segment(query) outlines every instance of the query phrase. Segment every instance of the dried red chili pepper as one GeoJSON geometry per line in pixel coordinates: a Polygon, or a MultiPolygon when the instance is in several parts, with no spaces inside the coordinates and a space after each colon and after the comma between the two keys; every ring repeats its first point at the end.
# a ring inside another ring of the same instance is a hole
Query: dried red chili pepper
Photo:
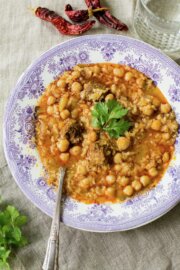
{"type": "Polygon", "coordinates": [[[89,21],[85,23],[77,25],[75,24],[73,24],[67,21],[62,17],[57,14],[57,13],[46,8],[38,7],[35,11],[35,15],[41,19],[49,22],[53,24],[58,30],[61,34],[68,35],[78,35],[83,33],[91,29],[95,23],[95,21],[89,21]]]}
{"type": "Polygon", "coordinates": [[[96,12],[108,10],[108,8],[104,7],[99,8],[95,9],[90,8],[87,10],[73,10],[72,6],[69,4],[68,3],[65,7],[65,12],[66,14],[69,18],[70,19],[75,22],[81,22],[86,21],[96,13],[96,12]]]}
{"type": "Polygon", "coordinates": [[[80,22],[87,21],[89,19],[89,15],[88,10],[73,10],[72,6],[69,4],[68,3],[65,7],[65,12],[68,17],[73,21],[76,22],[80,22]]]}
{"type": "MultiPolygon", "coordinates": [[[[127,25],[122,22],[115,17],[107,10],[108,11],[103,11],[95,13],[94,15],[99,22],[108,27],[113,28],[120,31],[124,30],[127,31],[128,29],[127,25]]],[[[90,8],[94,9],[101,8],[100,0],[85,0],[87,6],[90,8]]]]}

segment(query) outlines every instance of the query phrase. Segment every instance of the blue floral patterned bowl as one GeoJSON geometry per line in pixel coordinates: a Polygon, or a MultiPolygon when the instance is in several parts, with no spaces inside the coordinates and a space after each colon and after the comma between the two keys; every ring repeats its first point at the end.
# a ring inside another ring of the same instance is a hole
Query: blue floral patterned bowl
{"type": "MultiPolygon", "coordinates": [[[[34,134],[34,109],[38,98],[42,93],[45,87],[61,73],[79,63],[111,62],[116,63],[126,64],[142,72],[151,78],[163,92],[166,97],[174,109],[178,120],[180,123],[180,69],[178,65],[158,50],[142,42],[124,36],[116,35],[93,35],[91,36],[85,36],[68,41],[56,46],[45,53],[26,70],[19,80],[16,86],[13,90],[8,102],[4,119],[4,148],[9,167],[18,185],[29,199],[46,214],[52,216],[55,198],[55,193],[51,187],[47,186],[43,176],[43,168],[36,149],[31,140],[34,134]]],[[[119,204],[104,204],[98,205],[94,204],[88,205],[80,203],[70,198],[63,199],[63,210],[62,221],[66,224],[73,227],[85,230],[102,232],[128,230],[145,224],[159,217],[168,211],[180,201],[180,137],[178,136],[176,143],[175,157],[172,161],[165,175],[158,185],[153,189],[145,194],[133,198],[126,202],[119,204]]]]}

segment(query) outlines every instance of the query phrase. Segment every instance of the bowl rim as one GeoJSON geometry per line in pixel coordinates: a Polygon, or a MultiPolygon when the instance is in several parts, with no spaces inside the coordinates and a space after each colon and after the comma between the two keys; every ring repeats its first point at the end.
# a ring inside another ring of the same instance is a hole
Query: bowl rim
{"type": "MultiPolygon", "coordinates": [[[[137,44],[144,48],[154,52],[163,60],[169,64],[171,68],[178,72],[177,70],[180,69],[179,65],[173,61],[170,57],[166,55],[156,48],[149,44],[143,41],[129,37],[120,35],[108,34],[98,34],[94,35],[87,35],[67,40],[52,47],[50,49],[43,53],[29,65],[19,78],[16,84],[12,89],[9,96],[5,107],[3,121],[3,146],[5,155],[9,168],[14,179],[19,187],[27,198],[38,208],[45,213],[50,216],[52,216],[46,206],[42,206],[39,200],[35,200],[24,186],[20,183],[16,177],[12,166],[10,160],[6,143],[7,137],[6,133],[6,129],[7,121],[6,122],[8,108],[15,94],[16,90],[21,84],[28,73],[30,72],[31,68],[37,65],[49,55],[49,53],[53,53],[60,46],[68,44],[75,43],[79,40],[85,41],[88,39],[104,38],[108,39],[119,38],[122,42],[122,40],[129,41],[137,44]]],[[[97,232],[123,231],[139,227],[148,223],[149,223],[158,218],[167,212],[180,202],[180,195],[173,199],[168,207],[169,208],[165,207],[155,215],[148,221],[142,222],[141,224],[134,226],[130,226],[126,229],[119,229],[103,230],[99,231],[93,228],[88,229],[84,229],[85,230],[97,232]]],[[[71,226],[68,222],[64,221],[65,224],[72,227],[76,226],[71,226]]],[[[83,230],[82,226],[77,228],[83,230]]]]}

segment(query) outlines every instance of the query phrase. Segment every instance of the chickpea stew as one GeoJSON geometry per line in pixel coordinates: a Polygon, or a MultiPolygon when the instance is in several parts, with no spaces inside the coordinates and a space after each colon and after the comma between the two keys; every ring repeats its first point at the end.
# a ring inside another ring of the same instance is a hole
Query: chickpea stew
{"type": "Polygon", "coordinates": [[[162,177],[168,166],[174,151],[174,145],[177,134],[178,126],[173,110],[161,92],[150,79],[140,72],[128,66],[109,63],[100,63],[96,64],[83,64],[75,66],[72,70],[65,72],[48,86],[38,101],[36,109],[36,145],[43,164],[48,174],[48,185],[57,185],[57,176],[60,166],[67,166],[64,188],[64,193],[82,202],[88,203],[120,202],[130,197],[155,186],[162,177]]]}

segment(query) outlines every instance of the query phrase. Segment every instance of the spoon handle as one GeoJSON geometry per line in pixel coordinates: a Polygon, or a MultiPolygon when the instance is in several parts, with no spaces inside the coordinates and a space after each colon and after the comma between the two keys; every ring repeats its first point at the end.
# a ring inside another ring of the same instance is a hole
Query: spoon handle
{"type": "Polygon", "coordinates": [[[60,269],[58,268],[59,240],[60,219],[61,209],[61,201],[63,182],[65,173],[65,169],[63,168],[60,169],[59,184],[57,192],[56,204],[52,222],[51,227],[50,235],[48,241],[45,258],[44,261],[42,268],[44,270],[56,270],[60,269]]]}

